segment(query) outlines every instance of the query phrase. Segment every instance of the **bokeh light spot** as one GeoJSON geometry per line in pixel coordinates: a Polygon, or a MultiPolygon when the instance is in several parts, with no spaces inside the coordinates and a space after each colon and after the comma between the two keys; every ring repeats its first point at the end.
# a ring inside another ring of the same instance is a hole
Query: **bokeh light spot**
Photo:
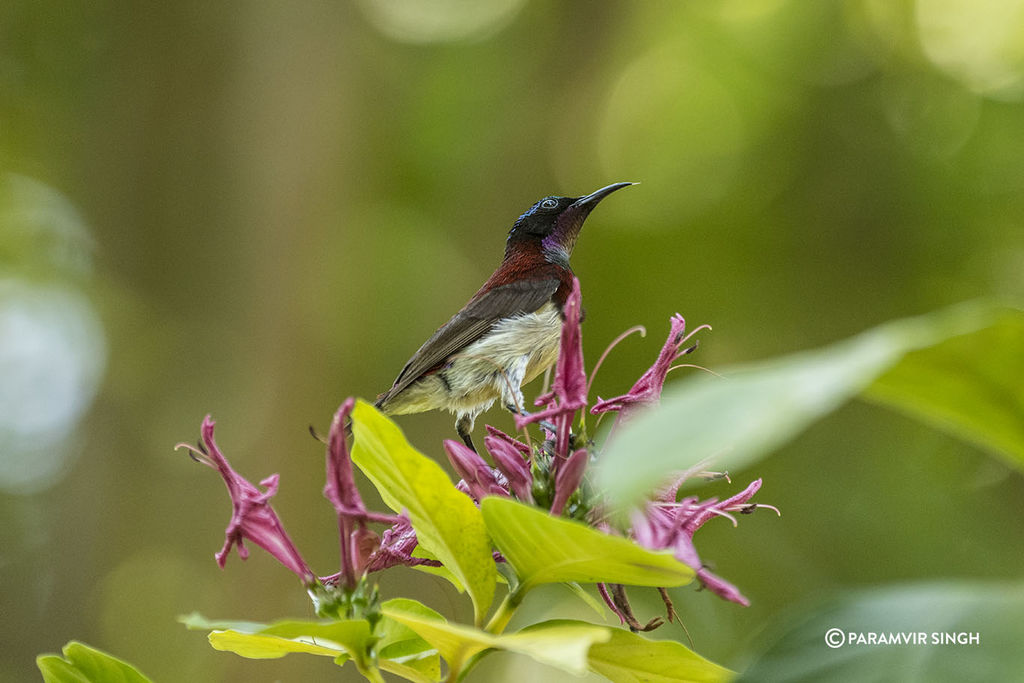
{"type": "Polygon", "coordinates": [[[0,296],[0,454],[0,490],[25,494],[40,490],[54,483],[76,451],[68,438],[96,395],[106,360],[106,343],[103,327],[88,298],[74,284],[91,270],[92,238],[74,206],[59,193],[39,181],[9,173],[0,178],[0,296]]]}
{"type": "Polygon", "coordinates": [[[412,43],[433,43],[484,39],[499,31],[512,20],[524,4],[526,0],[488,0],[484,3],[473,0],[362,0],[360,5],[369,21],[384,34],[397,41],[412,43]]]}
{"type": "Polygon", "coordinates": [[[0,280],[0,393],[0,449],[5,455],[0,461],[0,489],[25,492],[42,488],[52,483],[70,452],[60,446],[91,403],[98,387],[105,363],[106,351],[102,326],[88,300],[79,293],[55,286],[39,286],[13,279],[0,280]]]}
{"type": "Polygon", "coordinates": [[[923,50],[932,63],[976,92],[1001,99],[1020,100],[1024,95],[1024,0],[917,0],[916,5],[916,20],[919,37],[923,50]]]}

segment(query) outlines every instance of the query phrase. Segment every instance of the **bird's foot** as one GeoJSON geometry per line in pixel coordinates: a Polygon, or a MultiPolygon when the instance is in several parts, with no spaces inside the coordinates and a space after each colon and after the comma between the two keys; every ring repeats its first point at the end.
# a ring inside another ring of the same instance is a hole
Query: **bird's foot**
{"type": "Polygon", "coordinates": [[[456,423],[456,430],[459,436],[467,447],[475,453],[479,453],[472,442],[471,433],[474,425],[474,421],[472,417],[461,416],[456,423]]]}

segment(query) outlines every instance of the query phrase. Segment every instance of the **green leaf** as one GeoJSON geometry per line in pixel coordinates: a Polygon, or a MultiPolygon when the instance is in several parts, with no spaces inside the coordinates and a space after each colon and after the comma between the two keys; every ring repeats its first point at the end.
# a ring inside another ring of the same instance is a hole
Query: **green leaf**
{"type": "Polygon", "coordinates": [[[500,636],[499,648],[528,655],[535,660],[580,675],[586,672],[589,667],[588,655],[596,647],[612,638],[615,629],[580,621],[565,620],[544,622],[532,626],[519,632],[500,636]]]}
{"type": "Polygon", "coordinates": [[[89,679],[84,674],[71,664],[57,655],[38,655],[36,661],[45,683],[88,683],[89,679]]]}
{"type": "MultiPolygon", "coordinates": [[[[382,657],[394,658],[431,651],[433,647],[413,630],[400,622],[384,617],[377,627],[376,631],[379,638],[377,645],[378,651],[382,657]]],[[[428,619],[443,620],[443,615],[415,600],[403,598],[394,598],[383,603],[381,607],[394,609],[400,611],[404,614],[414,614],[428,619]]]]}
{"type": "Polygon", "coordinates": [[[952,307],[924,316],[894,321],[818,350],[803,352],[767,362],[723,372],[724,377],[700,376],[665,390],[660,407],[636,417],[620,429],[598,465],[597,483],[616,502],[636,502],[663,480],[667,472],[685,469],[713,456],[730,469],[744,467],[764,456],[861,391],[912,350],[924,348],[954,336],[973,332],[993,322],[998,309],[981,302],[952,307]]]}
{"type": "Polygon", "coordinates": [[[590,669],[616,682],[631,683],[647,682],[662,683],[689,681],[727,681],[733,674],[728,670],[701,657],[680,644],[672,641],[652,641],[624,630],[572,620],[555,620],[539,623],[512,634],[494,635],[471,627],[447,623],[442,619],[407,613],[394,607],[384,607],[384,614],[407,625],[436,647],[445,659],[457,668],[477,654],[488,649],[499,649],[526,655],[537,661],[580,676],[590,669]]]}
{"type": "Polygon", "coordinates": [[[577,675],[584,674],[588,670],[587,653],[593,644],[609,640],[610,628],[579,622],[541,624],[519,633],[496,635],[472,627],[448,623],[442,619],[404,611],[393,606],[382,607],[384,615],[408,626],[436,648],[455,671],[474,656],[488,649],[500,649],[525,655],[538,661],[577,675]]]}
{"type": "Polygon", "coordinates": [[[435,651],[433,655],[411,656],[399,659],[381,659],[379,663],[380,669],[418,683],[435,683],[441,679],[439,657],[435,651]]]}
{"type": "Polygon", "coordinates": [[[370,647],[375,641],[367,621],[360,619],[336,621],[315,621],[293,620],[276,622],[257,629],[261,625],[250,622],[220,622],[207,620],[194,613],[185,619],[189,627],[204,628],[212,624],[216,629],[209,634],[208,639],[214,648],[223,651],[229,651],[244,657],[256,659],[279,658],[292,653],[302,653],[333,657],[340,666],[350,658],[360,671],[374,681],[380,678],[369,658],[370,647]],[[236,624],[238,628],[216,628],[236,624]]]}
{"type": "Polygon", "coordinates": [[[947,340],[933,347],[910,353],[898,364],[875,381],[866,391],[865,398],[893,407],[1005,457],[1009,463],[1019,469],[1024,469],[1024,313],[1018,310],[1004,312],[994,325],[975,333],[947,340]]]}
{"type": "Polygon", "coordinates": [[[264,623],[238,620],[215,620],[207,619],[197,612],[193,612],[187,615],[178,616],[178,622],[183,624],[190,630],[233,630],[244,633],[257,633],[270,626],[264,623]]]}
{"type": "Polygon", "coordinates": [[[313,621],[293,620],[276,622],[254,632],[240,631],[232,629],[214,631],[208,636],[215,649],[231,651],[242,656],[252,658],[277,658],[293,652],[330,656],[349,655],[361,668],[365,663],[372,637],[368,622],[361,619],[336,621],[313,621]]]}
{"type": "Polygon", "coordinates": [[[742,681],[774,681],[779,683],[883,680],[937,683],[967,681],[1017,681],[1024,670],[1024,618],[1024,583],[950,582],[902,585],[869,590],[843,595],[797,612],[781,622],[764,629],[774,639],[741,676],[742,681]],[[903,644],[877,644],[878,635],[911,640],[903,644]],[[946,634],[952,634],[955,642],[940,644],[946,634]],[[839,630],[828,636],[836,647],[826,645],[826,635],[835,628],[839,630]],[[869,634],[875,634],[876,644],[868,644],[869,634]],[[969,642],[971,634],[977,634],[978,643],[969,642]]]}
{"type": "MultiPolygon", "coordinates": [[[[735,673],[704,658],[677,642],[671,641],[653,641],[620,628],[611,628],[608,641],[594,643],[589,650],[588,659],[589,667],[594,671],[617,683],[678,683],[689,682],[709,683],[730,680],[735,673]]],[[[557,620],[538,625],[552,628],[581,622],[557,620]]],[[[531,627],[523,630],[532,630],[539,627],[531,627]]]]}
{"type": "Polygon", "coordinates": [[[417,634],[439,652],[441,656],[451,665],[460,663],[480,652],[493,646],[494,636],[484,631],[469,626],[451,625],[440,615],[433,616],[406,610],[395,604],[384,604],[381,609],[384,616],[404,625],[417,634]]]}
{"type": "MultiPolygon", "coordinates": [[[[420,572],[437,576],[446,580],[453,585],[460,594],[465,592],[465,587],[458,577],[444,566],[435,566],[424,564],[416,565],[413,569],[420,572]]],[[[421,544],[416,546],[412,553],[412,557],[436,560],[439,559],[428,551],[423,548],[421,544]]]]}
{"type": "Polygon", "coordinates": [[[395,511],[407,510],[420,543],[440,560],[464,585],[472,600],[477,623],[481,623],[494,595],[496,576],[490,543],[480,512],[469,497],[456,489],[440,466],[411,447],[397,426],[368,403],[359,400],[352,413],[355,437],[352,458],[378,489],[385,503],[395,511]]]}
{"type": "Polygon", "coordinates": [[[351,619],[334,621],[302,620],[290,620],[275,622],[262,628],[255,633],[277,636],[284,638],[316,638],[322,644],[329,641],[335,643],[343,649],[350,652],[360,652],[365,650],[371,636],[368,622],[362,619],[351,619]]]}
{"type": "MultiPolygon", "coordinates": [[[[190,629],[215,630],[208,638],[215,649],[232,652],[248,658],[278,658],[294,652],[334,657],[340,666],[351,658],[361,670],[373,668],[366,655],[372,643],[378,652],[380,668],[420,683],[440,679],[440,659],[436,650],[411,629],[384,616],[377,625],[376,634],[371,635],[368,622],[361,620],[329,621],[310,621],[294,620],[265,624],[243,621],[209,620],[196,612],[178,619],[190,629]]],[[[441,618],[437,612],[413,600],[396,598],[383,604],[395,606],[406,612],[433,618],[441,618]]]]}
{"type": "Polygon", "coordinates": [[[511,499],[498,497],[487,497],[480,503],[484,518],[495,544],[520,578],[522,592],[540,584],[558,582],[601,582],[663,587],[687,584],[694,578],[694,571],[674,558],[670,552],[654,552],[643,548],[628,539],[603,533],[576,521],[553,517],[545,512],[511,499]]]}
{"type": "Polygon", "coordinates": [[[62,650],[64,657],[56,655],[40,655],[37,659],[37,665],[46,683],[150,683],[149,679],[132,666],[108,654],[76,641],[69,641],[62,650]]]}
{"type": "Polygon", "coordinates": [[[336,644],[314,644],[311,637],[305,636],[291,638],[253,633],[244,633],[231,630],[224,631],[212,631],[209,635],[209,641],[214,648],[221,651],[228,651],[250,659],[268,659],[279,658],[291,653],[302,653],[336,657],[347,652],[336,644]]]}

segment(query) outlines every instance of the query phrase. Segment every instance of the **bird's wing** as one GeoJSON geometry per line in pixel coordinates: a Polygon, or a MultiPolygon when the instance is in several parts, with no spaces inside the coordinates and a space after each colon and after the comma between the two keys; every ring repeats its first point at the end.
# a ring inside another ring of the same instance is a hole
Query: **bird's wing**
{"type": "Polygon", "coordinates": [[[410,359],[390,389],[378,399],[378,406],[397,395],[423,375],[481,337],[501,319],[538,310],[552,297],[560,283],[558,277],[548,279],[522,280],[496,287],[475,297],[461,310],[431,336],[410,359]]]}

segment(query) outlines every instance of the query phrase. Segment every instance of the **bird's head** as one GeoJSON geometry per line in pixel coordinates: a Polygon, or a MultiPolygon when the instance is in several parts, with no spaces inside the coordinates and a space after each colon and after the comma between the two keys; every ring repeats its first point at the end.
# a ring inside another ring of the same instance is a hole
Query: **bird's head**
{"type": "Polygon", "coordinates": [[[587,216],[601,200],[616,190],[634,184],[630,182],[622,182],[609,185],[583,197],[572,197],[550,196],[540,200],[518,218],[509,233],[507,243],[506,256],[525,243],[539,242],[546,257],[551,261],[567,265],[581,228],[587,216]]]}

